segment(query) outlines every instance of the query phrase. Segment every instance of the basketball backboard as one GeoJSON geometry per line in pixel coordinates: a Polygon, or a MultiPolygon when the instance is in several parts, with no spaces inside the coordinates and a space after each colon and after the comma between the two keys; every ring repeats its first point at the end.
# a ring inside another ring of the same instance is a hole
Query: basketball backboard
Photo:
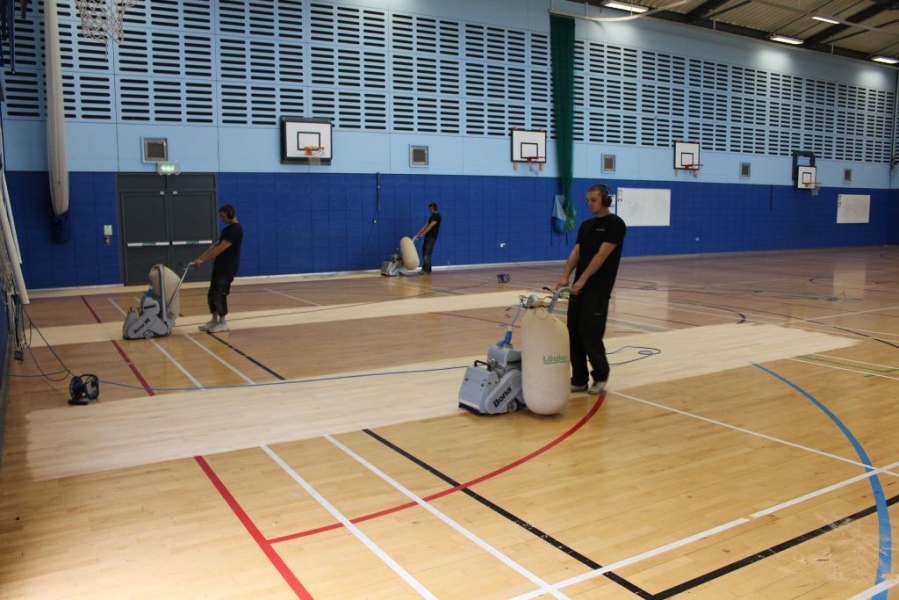
{"type": "Polygon", "coordinates": [[[680,141],[676,141],[674,147],[674,169],[684,169],[701,164],[700,157],[700,147],[699,143],[680,141]]]}
{"type": "Polygon", "coordinates": [[[333,157],[332,148],[332,125],[330,120],[326,119],[281,117],[281,163],[286,164],[330,164],[333,157]]]}
{"type": "Polygon", "coordinates": [[[816,166],[797,166],[797,174],[796,187],[799,189],[811,189],[817,182],[816,166]]]}
{"type": "Polygon", "coordinates": [[[546,131],[542,130],[511,129],[511,159],[512,163],[525,162],[546,163],[546,131]]]}

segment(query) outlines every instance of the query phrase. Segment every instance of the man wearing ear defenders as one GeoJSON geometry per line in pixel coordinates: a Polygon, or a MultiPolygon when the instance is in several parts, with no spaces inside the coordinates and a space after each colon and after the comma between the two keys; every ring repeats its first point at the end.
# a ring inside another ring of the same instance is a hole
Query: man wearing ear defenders
{"type": "Polygon", "coordinates": [[[613,200],[606,185],[597,184],[589,188],[586,195],[587,207],[595,217],[584,222],[579,229],[575,245],[565,265],[563,276],[555,288],[568,286],[573,271],[575,276],[571,289],[567,320],[570,344],[570,359],[572,367],[571,392],[587,391],[591,395],[599,395],[605,388],[609,377],[610,369],[603,342],[611,293],[614,286],[620,261],[626,229],[626,223],[609,209],[613,200]],[[589,375],[594,382],[588,387],[589,375]],[[593,369],[588,372],[587,360],[593,369]]]}

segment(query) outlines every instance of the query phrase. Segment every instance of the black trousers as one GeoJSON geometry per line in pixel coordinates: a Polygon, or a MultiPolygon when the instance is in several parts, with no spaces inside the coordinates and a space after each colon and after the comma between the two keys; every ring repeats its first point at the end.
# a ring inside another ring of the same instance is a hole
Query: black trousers
{"type": "Polygon", "coordinates": [[[234,277],[226,275],[213,271],[207,296],[208,305],[210,312],[223,318],[228,312],[227,301],[227,297],[230,292],[230,287],[234,277]]]}
{"type": "Polygon", "coordinates": [[[588,384],[590,375],[596,381],[608,381],[610,368],[606,355],[603,339],[606,327],[610,299],[592,292],[582,292],[570,297],[567,320],[570,344],[570,360],[572,367],[571,384],[576,385],[588,384]],[[588,360],[592,369],[588,372],[588,360]]]}
{"type": "Polygon", "coordinates": [[[436,237],[429,237],[425,236],[423,243],[423,259],[422,272],[431,272],[432,269],[431,258],[436,241],[436,237]]]}

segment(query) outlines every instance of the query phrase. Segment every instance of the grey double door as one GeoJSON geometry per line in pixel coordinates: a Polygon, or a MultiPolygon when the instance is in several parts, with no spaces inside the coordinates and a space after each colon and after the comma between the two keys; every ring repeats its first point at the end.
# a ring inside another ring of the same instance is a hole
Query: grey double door
{"type": "MultiPolygon", "coordinates": [[[[118,174],[117,181],[123,260],[123,277],[125,285],[148,284],[150,268],[157,263],[165,264],[180,276],[188,263],[197,257],[218,238],[218,226],[216,181],[214,174],[184,174],[176,176],[167,176],[143,174],[118,174]]],[[[208,279],[211,266],[208,262],[200,269],[190,271],[187,281],[208,279]]]]}

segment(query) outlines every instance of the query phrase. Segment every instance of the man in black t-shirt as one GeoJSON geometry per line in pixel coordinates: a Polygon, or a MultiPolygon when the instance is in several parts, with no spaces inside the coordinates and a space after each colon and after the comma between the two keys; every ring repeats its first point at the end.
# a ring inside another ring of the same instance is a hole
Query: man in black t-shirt
{"type": "Polygon", "coordinates": [[[609,302],[618,271],[626,229],[624,221],[610,210],[612,199],[606,185],[595,185],[588,189],[586,197],[588,208],[595,217],[584,222],[579,229],[576,243],[566,263],[563,275],[556,288],[568,286],[573,271],[575,276],[571,289],[567,321],[570,345],[570,360],[572,367],[571,392],[587,391],[591,395],[598,395],[605,389],[610,371],[603,341],[607,319],[609,302]],[[590,374],[594,383],[587,388],[590,374]],[[587,364],[588,358],[592,370],[588,373],[587,364]]]}
{"type": "Polygon", "coordinates": [[[222,221],[227,226],[222,230],[219,240],[194,261],[198,267],[208,260],[214,258],[213,268],[207,298],[209,309],[212,316],[209,322],[199,327],[201,331],[206,331],[212,333],[228,331],[229,327],[226,322],[226,316],[228,312],[227,297],[230,292],[230,286],[238,271],[240,262],[240,253],[243,236],[242,225],[238,222],[234,208],[227,203],[218,210],[222,221]]]}
{"type": "Polygon", "coordinates": [[[424,239],[422,252],[423,256],[422,273],[432,273],[432,264],[431,260],[433,249],[436,243],[438,237],[441,221],[441,216],[438,211],[438,205],[435,203],[429,203],[429,210],[431,214],[428,220],[414,236],[413,241],[424,235],[424,239]]]}

